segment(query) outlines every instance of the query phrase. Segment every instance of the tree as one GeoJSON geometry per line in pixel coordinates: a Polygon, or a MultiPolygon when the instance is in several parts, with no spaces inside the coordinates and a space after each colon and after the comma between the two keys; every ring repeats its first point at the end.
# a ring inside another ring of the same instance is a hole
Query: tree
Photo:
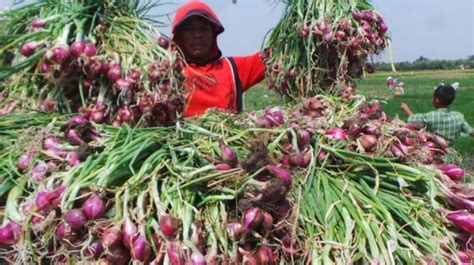
{"type": "Polygon", "coordinates": [[[425,61],[429,61],[429,59],[425,57],[421,56],[420,57],[416,59],[413,63],[424,62],[425,61]]]}

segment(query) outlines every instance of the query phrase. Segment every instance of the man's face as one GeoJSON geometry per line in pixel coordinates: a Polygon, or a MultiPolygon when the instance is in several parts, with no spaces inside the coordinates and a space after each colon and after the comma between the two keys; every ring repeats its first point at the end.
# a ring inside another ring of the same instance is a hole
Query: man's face
{"type": "Polygon", "coordinates": [[[201,62],[206,61],[210,55],[214,40],[214,33],[211,25],[209,21],[202,17],[198,16],[192,16],[185,21],[180,27],[178,32],[178,36],[180,43],[180,47],[188,58],[194,60],[192,61],[201,62]]]}

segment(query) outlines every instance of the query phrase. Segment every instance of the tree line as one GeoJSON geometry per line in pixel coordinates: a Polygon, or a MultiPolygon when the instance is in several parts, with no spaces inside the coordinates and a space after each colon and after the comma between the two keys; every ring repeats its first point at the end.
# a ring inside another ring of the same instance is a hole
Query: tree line
{"type": "MultiPolygon", "coordinates": [[[[470,55],[466,59],[450,60],[431,60],[422,56],[421,56],[412,62],[400,62],[394,63],[395,67],[398,71],[404,71],[427,70],[439,70],[462,69],[474,69],[474,55],[470,55]]],[[[392,67],[390,63],[378,62],[373,64],[377,71],[391,71],[392,67]]]]}

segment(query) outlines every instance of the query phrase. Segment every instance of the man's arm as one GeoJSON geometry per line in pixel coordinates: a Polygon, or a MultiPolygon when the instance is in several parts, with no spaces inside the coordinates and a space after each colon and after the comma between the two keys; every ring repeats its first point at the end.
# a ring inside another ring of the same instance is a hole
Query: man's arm
{"type": "Polygon", "coordinates": [[[469,135],[474,138],[474,131],[471,127],[471,133],[469,135]]]}
{"type": "Polygon", "coordinates": [[[418,113],[414,114],[413,112],[406,103],[401,103],[400,108],[405,112],[408,117],[407,122],[410,123],[416,123],[420,125],[427,126],[428,126],[430,122],[429,121],[428,115],[424,113],[418,113]]]}
{"type": "Polygon", "coordinates": [[[408,117],[412,116],[413,114],[412,110],[409,107],[406,103],[402,102],[400,106],[401,109],[405,112],[408,117]]]}
{"type": "Polygon", "coordinates": [[[461,126],[461,131],[466,134],[471,135],[469,136],[474,137],[474,131],[473,129],[469,124],[464,118],[464,115],[460,114],[463,116],[461,116],[463,120],[463,122],[461,126]]]}
{"type": "Polygon", "coordinates": [[[242,83],[243,90],[245,91],[249,88],[263,80],[265,76],[265,65],[262,58],[260,52],[257,53],[250,56],[237,56],[233,58],[237,67],[238,74],[240,79],[242,83]]]}

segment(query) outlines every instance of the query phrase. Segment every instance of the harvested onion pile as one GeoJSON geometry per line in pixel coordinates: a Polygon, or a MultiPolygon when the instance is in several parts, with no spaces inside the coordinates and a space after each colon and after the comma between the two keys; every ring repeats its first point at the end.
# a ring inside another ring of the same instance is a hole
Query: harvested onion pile
{"type": "Polygon", "coordinates": [[[271,34],[266,44],[267,50],[266,54],[267,80],[270,88],[293,100],[314,96],[322,93],[339,94],[348,93],[344,90],[352,81],[361,77],[364,70],[369,72],[373,71],[373,67],[365,63],[368,56],[382,51],[387,45],[388,38],[386,34],[388,29],[382,18],[373,8],[368,0],[343,0],[339,1],[325,0],[315,1],[297,0],[288,2],[284,16],[271,34]]]}
{"type": "Polygon", "coordinates": [[[271,107],[260,112],[235,115],[213,112],[188,120],[176,121],[183,99],[180,89],[180,62],[164,50],[167,40],[147,37],[155,31],[141,18],[137,2],[41,1],[5,14],[8,19],[1,30],[10,33],[2,39],[2,112],[0,116],[0,198],[2,224],[0,228],[0,261],[8,263],[80,263],[122,264],[137,263],[162,264],[331,264],[368,263],[399,264],[472,262],[474,211],[472,185],[462,183],[464,171],[455,164],[446,164],[441,160],[447,151],[444,139],[384,114],[377,101],[367,102],[348,84],[360,69],[367,54],[379,51],[385,44],[384,23],[365,1],[290,1],[287,14],[271,39],[284,39],[287,23],[300,22],[301,27],[291,33],[288,43],[275,43],[266,64],[279,90],[292,98],[306,97],[301,104],[288,108],[271,107]],[[55,110],[77,112],[74,116],[57,114],[55,110]],[[175,126],[142,127],[169,124],[175,126]],[[30,112],[26,107],[43,111],[30,112]],[[295,14],[306,14],[305,20],[295,14]]]}
{"type": "Polygon", "coordinates": [[[112,123],[117,126],[123,124],[148,126],[170,124],[179,116],[185,103],[182,87],[181,64],[167,49],[169,44],[144,17],[144,12],[153,6],[140,6],[138,1],[115,1],[113,5],[106,1],[40,1],[2,14],[1,31],[3,35],[0,50],[1,57],[0,90],[2,114],[9,113],[18,108],[30,108],[46,112],[59,111],[63,113],[78,112],[85,118],[96,123],[112,123]]]}
{"type": "MultiPolygon", "coordinates": [[[[25,138],[17,138],[12,134],[0,172],[4,177],[0,190],[9,190],[2,232],[2,255],[9,262],[31,262],[41,259],[59,262],[94,261],[119,263],[133,261],[183,264],[187,261],[200,262],[255,262],[259,264],[302,263],[308,260],[339,263],[376,261],[390,263],[428,262],[430,258],[442,263],[457,261],[456,248],[460,259],[469,254],[472,217],[469,191],[471,187],[460,182],[462,170],[454,165],[441,164],[442,147],[427,139],[415,143],[429,146],[433,160],[417,160],[416,149],[399,156],[389,147],[400,140],[397,131],[427,134],[397,121],[389,120],[374,103],[361,103],[343,116],[319,115],[339,109],[336,98],[319,96],[291,109],[270,108],[261,112],[239,116],[210,112],[198,120],[181,123],[175,127],[143,129],[117,128],[104,125],[85,126],[96,138],[69,138],[65,131],[75,129],[70,125],[82,121],[77,116],[51,124],[43,131],[36,149],[24,149],[25,138]],[[349,133],[353,117],[367,113],[363,127],[372,124],[372,129],[349,133]],[[368,150],[360,148],[360,136],[373,135],[381,142],[368,150]],[[91,152],[84,153],[80,163],[71,163],[59,155],[85,149],[91,152]],[[35,169],[39,163],[50,166],[41,171],[35,169]],[[16,186],[7,185],[12,178],[17,182],[16,186]],[[31,160],[23,159],[32,150],[31,160]],[[50,156],[55,149],[58,156],[50,156]],[[447,225],[449,219],[454,226],[447,225]]],[[[13,114],[0,121],[0,131],[7,127],[13,133],[32,127],[17,114],[13,114]],[[6,120],[16,122],[11,126],[6,120]]],[[[44,128],[48,120],[39,115],[36,119],[38,129],[44,128]]]]}

